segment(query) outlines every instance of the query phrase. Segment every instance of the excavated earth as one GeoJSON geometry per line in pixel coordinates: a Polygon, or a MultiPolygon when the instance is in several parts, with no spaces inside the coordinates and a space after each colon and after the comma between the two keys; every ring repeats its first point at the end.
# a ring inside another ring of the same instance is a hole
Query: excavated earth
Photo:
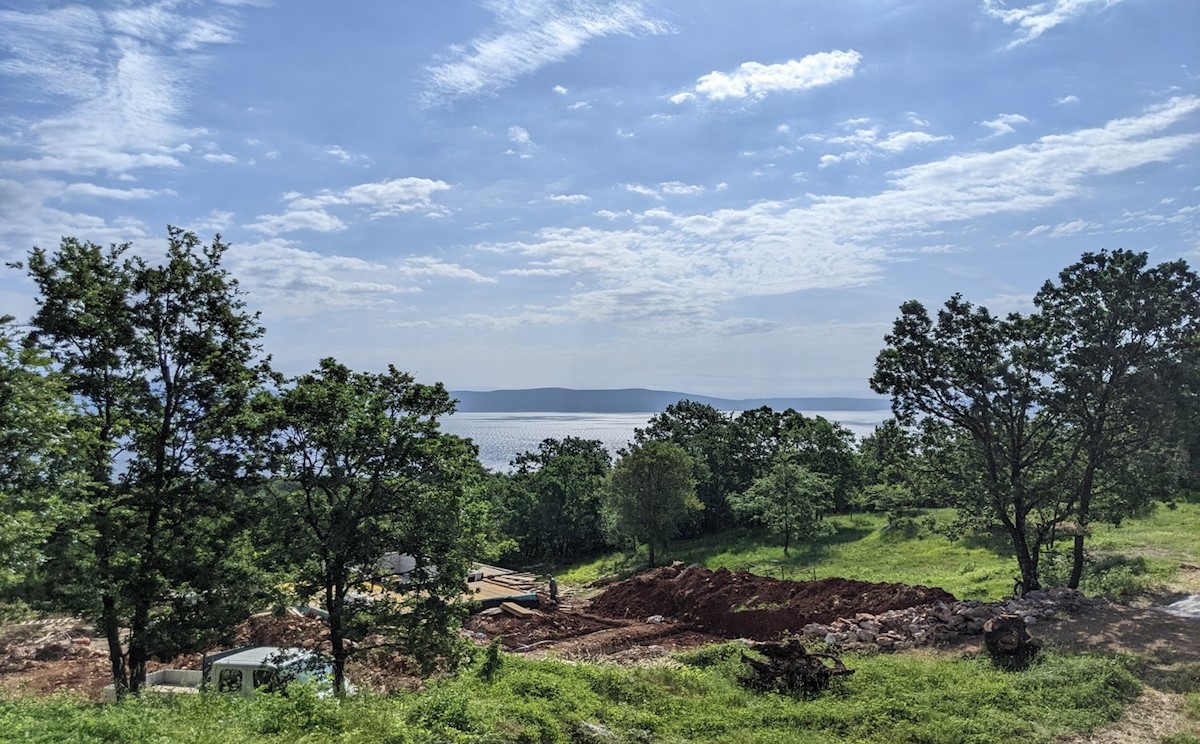
{"type": "Polygon", "coordinates": [[[939,602],[954,602],[956,598],[942,589],[901,584],[881,584],[835,578],[803,582],[780,580],[724,569],[713,571],[698,566],[684,567],[676,565],[644,572],[611,587],[593,600],[590,612],[603,617],[640,619],[660,615],[698,631],[725,638],[774,639],[785,633],[798,633],[809,623],[825,623],[862,613],[876,614],[939,602]]]}

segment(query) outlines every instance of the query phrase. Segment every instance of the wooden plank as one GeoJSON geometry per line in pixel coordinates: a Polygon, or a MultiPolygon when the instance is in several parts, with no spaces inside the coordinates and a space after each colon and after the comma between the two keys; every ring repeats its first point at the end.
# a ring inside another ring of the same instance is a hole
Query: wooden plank
{"type": "Polygon", "coordinates": [[[531,617],[535,615],[535,612],[512,602],[504,602],[499,605],[501,609],[517,617],[531,617]]]}

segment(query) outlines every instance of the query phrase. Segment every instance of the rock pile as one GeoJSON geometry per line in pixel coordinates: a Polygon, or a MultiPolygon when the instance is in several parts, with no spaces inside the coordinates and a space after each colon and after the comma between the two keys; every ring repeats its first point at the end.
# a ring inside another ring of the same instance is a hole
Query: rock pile
{"type": "Polygon", "coordinates": [[[900,649],[925,644],[943,643],[961,636],[981,635],[988,621],[1003,614],[1018,615],[1027,626],[1059,619],[1106,600],[1087,597],[1078,591],[1063,587],[1029,592],[1023,596],[992,603],[971,600],[951,602],[938,601],[928,605],[895,610],[878,614],[860,613],[825,624],[809,623],[803,627],[801,635],[805,640],[822,642],[848,649],[855,649],[876,646],[882,649],[900,649]]]}
{"type": "Polygon", "coordinates": [[[89,638],[81,632],[57,630],[38,637],[4,639],[0,644],[0,674],[24,671],[35,667],[42,663],[66,660],[99,658],[107,654],[92,646],[89,638]]]}

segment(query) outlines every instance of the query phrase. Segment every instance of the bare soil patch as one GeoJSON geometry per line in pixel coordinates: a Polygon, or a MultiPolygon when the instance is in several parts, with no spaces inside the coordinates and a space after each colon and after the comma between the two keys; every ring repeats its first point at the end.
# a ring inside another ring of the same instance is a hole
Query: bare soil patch
{"type": "Polygon", "coordinates": [[[676,565],[644,572],[610,587],[593,601],[590,611],[601,616],[624,618],[644,618],[656,615],[668,617],[692,629],[720,637],[771,640],[789,632],[798,632],[808,623],[825,623],[862,613],[875,614],[943,601],[954,602],[955,597],[941,589],[901,584],[882,584],[835,578],[804,582],[781,580],[722,569],[714,572],[698,566],[684,567],[676,565]]]}

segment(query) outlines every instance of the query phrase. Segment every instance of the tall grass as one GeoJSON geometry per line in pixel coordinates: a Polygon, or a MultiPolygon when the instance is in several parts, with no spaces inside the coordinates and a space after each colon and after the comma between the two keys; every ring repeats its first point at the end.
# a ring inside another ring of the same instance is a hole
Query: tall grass
{"type": "Polygon", "coordinates": [[[1137,692],[1138,684],[1122,663],[1110,658],[1047,655],[1025,672],[1000,672],[984,659],[949,659],[927,655],[846,657],[855,674],[837,682],[819,698],[804,699],[749,692],[737,682],[739,645],[726,644],[683,655],[667,665],[626,667],[504,657],[490,676],[468,673],[436,682],[417,693],[389,698],[366,696],[340,703],[303,692],[245,700],[209,694],[138,700],[105,707],[67,698],[0,700],[0,740],[19,742],[444,742],[559,742],[588,741],[741,742],[1041,742],[1065,733],[1087,730],[1115,719],[1137,692]]]}

